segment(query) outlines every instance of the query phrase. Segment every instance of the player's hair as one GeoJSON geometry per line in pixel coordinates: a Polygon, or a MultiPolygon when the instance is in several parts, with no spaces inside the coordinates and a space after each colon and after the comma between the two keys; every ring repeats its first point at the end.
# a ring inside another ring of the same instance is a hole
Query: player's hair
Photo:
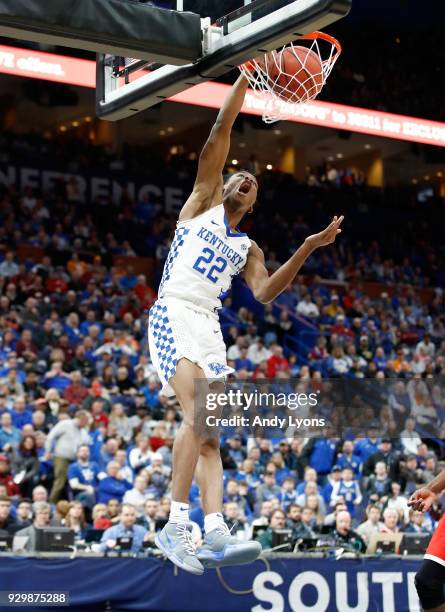
{"type": "Polygon", "coordinates": [[[239,168],[240,169],[236,169],[236,171],[232,173],[227,173],[223,175],[223,184],[225,185],[230,179],[232,177],[237,174],[243,173],[247,173],[253,176],[255,176],[249,171],[245,169],[239,168]]]}

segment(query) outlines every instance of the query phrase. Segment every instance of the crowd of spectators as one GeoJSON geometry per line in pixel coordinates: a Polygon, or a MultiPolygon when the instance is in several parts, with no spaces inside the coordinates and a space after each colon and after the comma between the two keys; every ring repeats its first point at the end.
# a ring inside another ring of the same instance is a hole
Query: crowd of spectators
{"type": "MultiPolygon", "coordinates": [[[[167,254],[174,219],[160,214],[156,203],[123,201],[110,207],[76,202],[76,185],[71,180],[57,185],[53,194],[3,189],[0,204],[0,529],[27,535],[26,551],[35,547],[35,529],[51,523],[73,528],[78,542],[86,540],[88,530],[103,530],[100,551],[111,550],[119,539],[132,533],[134,550],[152,545],[154,533],[168,517],[173,440],[182,420],[176,402],[163,395],[147,349],[146,312],[156,297],[156,282],[167,254]],[[113,255],[152,255],[156,260],[153,280],[129,266],[114,266],[113,255]],[[22,246],[39,247],[43,253],[39,261],[18,257],[22,246]]],[[[305,269],[313,278],[300,278],[272,304],[259,311],[248,299],[242,304],[227,296],[220,314],[229,363],[236,371],[230,382],[241,385],[247,378],[274,380],[293,389],[304,383],[319,384],[326,379],[371,379],[384,384],[377,395],[353,404],[355,413],[366,417],[367,428],[355,432],[353,419],[343,428],[333,403],[323,405],[330,426],[315,437],[258,439],[237,430],[225,432],[222,438],[226,520],[240,537],[258,537],[266,548],[272,546],[272,532],[282,524],[291,526],[297,536],[310,538],[327,527],[342,541],[364,550],[372,532],[432,531],[436,516],[409,512],[406,501],[412,490],[438,473],[445,433],[445,393],[439,377],[444,374],[445,345],[444,304],[440,272],[433,248],[421,252],[422,226],[401,259],[388,243],[364,238],[359,225],[355,237],[312,257],[305,269]],[[359,282],[369,280],[383,283],[378,297],[371,297],[359,282]],[[432,287],[429,301],[423,300],[416,289],[432,287]],[[384,284],[401,283],[395,290],[384,284]]],[[[265,249],[267,267],[272,273],[303,238],[323,224],[339,201],[337,188],[319,193],[317,186],[301,187],[302,208],[292,214],[290,203],[271,223],[264,211],[247,228],[265,249]]],[[[265,210],[283,189],[294,186],[282,177],[263,177],[265,210]]],[[[198,488],[193,486],[190,498],[197,542],[203,520],[198,488]]],[[[352,187],[346,201],[357,194],[352,187]]]]}

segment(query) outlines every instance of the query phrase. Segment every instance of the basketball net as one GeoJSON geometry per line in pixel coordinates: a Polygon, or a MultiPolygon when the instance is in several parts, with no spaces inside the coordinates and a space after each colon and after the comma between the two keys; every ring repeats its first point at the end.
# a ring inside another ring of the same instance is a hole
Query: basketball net
{"type": "Polygon", "coordinates": [[[240,66],[241,73],[247,78],[263,112],[262,117],[265,123],[272,123],[290,118],[295,115],[297,105],[310,101],[316,98],[323,88],[342,50],[340,43],[333,37],[322,32],[314,32],[298,39],[297,43],[286,45],[280,50],[265,55],[261,58],[254,59],[240,66]],[[282,60],[284,51],[287,57],[292,54],[298,67],[298,71],[295,75],[287,73],[284,69],[286,62],[282,60]],[[317,57],[321,69],[317,74],[307,65],[317,57]],[[298,52],[301,48],[301,42],[306,42],[307,53],[302,61],[298,52]]]}

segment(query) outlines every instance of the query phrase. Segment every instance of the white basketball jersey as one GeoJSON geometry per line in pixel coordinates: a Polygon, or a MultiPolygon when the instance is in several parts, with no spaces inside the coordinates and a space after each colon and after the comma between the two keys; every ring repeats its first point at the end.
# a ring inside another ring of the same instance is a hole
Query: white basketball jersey
{"type": "Polygon", "coordinates": [[[230,289],[232,278],[240,273],[246,264],[251,242],[246,234],[233,232],[228,224],[223,204],[221,204],[190,220],[177,223],[177,227],[164,268],[163,275],[158,294],[160,299],[174,298],[190,302],[201,308],[215,312],[221,307],[221,298],[230,289]]]}

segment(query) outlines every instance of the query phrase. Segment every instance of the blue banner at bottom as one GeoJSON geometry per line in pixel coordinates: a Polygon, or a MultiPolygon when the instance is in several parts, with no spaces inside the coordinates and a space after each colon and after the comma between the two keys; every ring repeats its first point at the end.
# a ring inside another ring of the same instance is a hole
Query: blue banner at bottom
{"type": "Polygon", "coordinates": [[[155,559],[105,558],[52,559],[0,557],[0,584],[11,591],[69,591],[70,608],[81,611],[105,610],[107,601],[113,612],[122,612],[133,610],[150,610],[160,612],[289,612],[421,612],[414,584],[414,577],[422,560],[391,559],[329,560],[325,559],[276,557],[260,560],[251,565],[224,568],[218,573],[214,570],[207,570],[201,578],[176,569],[168,562],[155,559]]]}

